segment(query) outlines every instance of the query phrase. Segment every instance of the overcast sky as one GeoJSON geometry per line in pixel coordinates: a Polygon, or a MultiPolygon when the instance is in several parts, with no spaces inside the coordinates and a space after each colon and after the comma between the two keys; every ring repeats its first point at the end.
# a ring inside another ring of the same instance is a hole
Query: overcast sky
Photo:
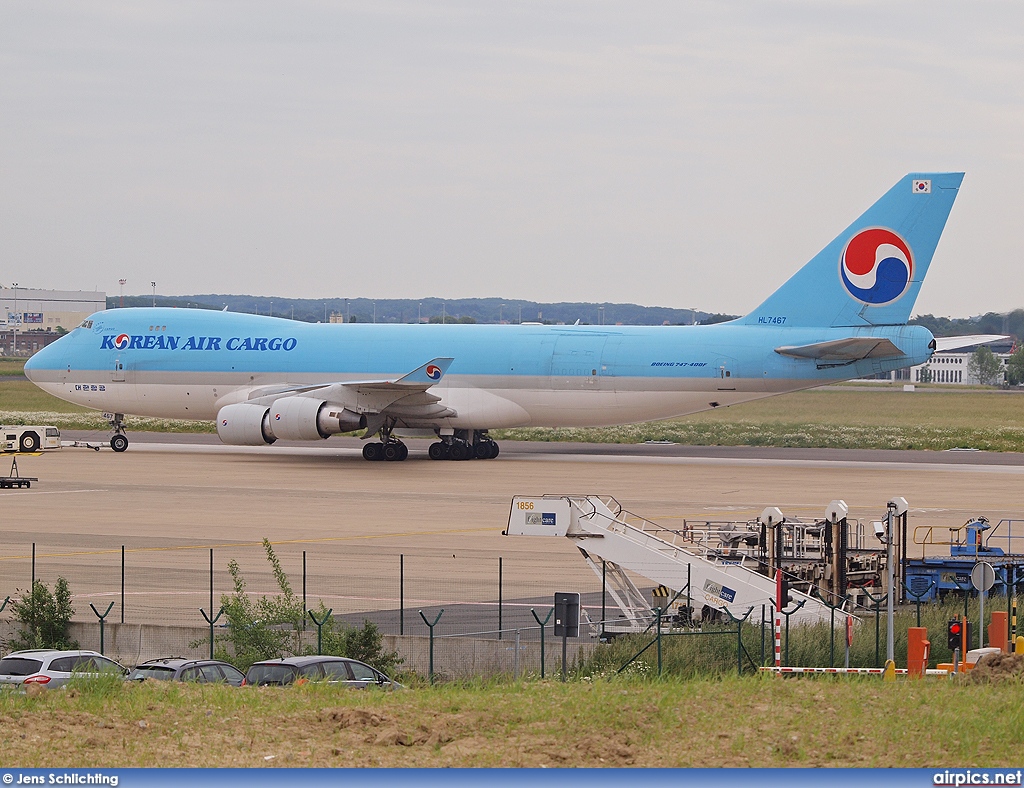
{"type": "Polygon", "coordinates": [[[739,313],[751,309],[908,171],[965,170],[966,179],[914,312],[959,316],[1024,307],[1024,192],[1024,4],[1017,2],[560,2],[246,2],[0,3],[0,274],[5,285],[118,292],[118,278],[127,278],[126,293],[178,294],[224,292],[301,297],[493,297],[556,301],[621,301],[739,313]]]}

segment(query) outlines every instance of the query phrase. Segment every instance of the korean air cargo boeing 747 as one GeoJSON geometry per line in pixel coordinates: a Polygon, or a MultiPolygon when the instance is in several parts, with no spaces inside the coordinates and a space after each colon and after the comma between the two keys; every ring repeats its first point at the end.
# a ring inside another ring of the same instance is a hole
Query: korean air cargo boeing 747
{"type": "Polygon", "coordinates": [[[488,435],[490,429],[524,426],[605,426],[668,418],[924,363],[936,347],[930,331],[907,323],[963,177],[962,173],[908,174],[750,314],[730,322],[706,326],[642,327],[617,326],[309,324],[270,317],[189,309],[137,308],[97,312],[66,336],[35,354],[24,367],[28,379],[58,398],[113,414],[111,448],[125,451],[124,414],[215,421],[222,442],[257,446],[281,440],[323,440],[336,433],[364,430],[366,460],[404,460],[409,452],[399,436],[419,433],[437,436],[428,453],[432,459],[494,459],[499,447],[488,435]]]}

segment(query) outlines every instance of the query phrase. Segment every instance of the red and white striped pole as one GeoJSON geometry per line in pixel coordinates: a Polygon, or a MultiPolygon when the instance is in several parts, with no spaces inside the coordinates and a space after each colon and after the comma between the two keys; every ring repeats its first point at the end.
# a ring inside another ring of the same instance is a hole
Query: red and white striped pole
{"type": "Polygon", "coordinates": [[[776,569],[776,586],[777,594],[775,620],[775,667],[780,669],[782,664],[781,641],[782,614],[781,611],[783,605],[782,594],[782,570],[776,569]]]}

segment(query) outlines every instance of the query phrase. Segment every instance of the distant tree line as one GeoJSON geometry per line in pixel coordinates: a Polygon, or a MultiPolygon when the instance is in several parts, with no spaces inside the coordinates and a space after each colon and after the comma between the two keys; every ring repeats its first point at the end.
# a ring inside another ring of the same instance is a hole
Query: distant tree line
{"type": "MultiPolygon", "coordinates": [[[[539,322],[547,324],[632,325],[693,324],[719,317],[700,310],[642,306],[637,304],[572,302],[547,303],[497,298],[469,299],[377,299],[355,298],[293,299],[278,297],[214,294],[175,297],[155,296],[156,305],[161,307],[196,308],[268,315],[307,322],[333,322],[378,323],[456,322],[497,323],[539,322]]],[[[153,307],[154,296],[124,296],[123,307],[153,307]]],[[[119,295],[107,298],[107,309],[113,309],[122,305],[119,295]]]]}
{"type": "MultiPolygon", "coordinates": [[[[186,307],[267,315],[309,322],[328,322],[335,315],[335,322],[382,323],[453,322],[500,323],[538,322],[548,324],[572,324],[578,321],[584,325],[667,325],[713,324],[735,319],[736,315],[689,309],[678,309],[623,303],[564,302],[548,303],[496,298],[466,299],[372,299],[360,298],[292,299],[280,297],[216,294],[173,297],[156,296],[156,306],[182,308],[186,307]]],[[[1005,334],[1024,338],[1024,308],[1007,313],[990,312],[977,317],[965,318],[938,317],[930,314],[915,316],[908,322],[928,328],[935,336],[958,336],[972,334],[1005,334]]],[[[153,296],[124,296],[124,307],[153,306],[153,296]]],[[[118,295],[107,298],[107,309],[117,308],[121,303],[118,295]]]]}
{"type": "Polygon", "coordinates": [[[929,329],[935,336],[959,336],[973,334],[1000,334],[1011,335],[1018,338],[1024,336],[1024,308],[1005,313],[990,312],[977,317],[962,318],[937,317],[930,314],[917,316],[908,321],[913,325],[919,325],[929,329]]]}

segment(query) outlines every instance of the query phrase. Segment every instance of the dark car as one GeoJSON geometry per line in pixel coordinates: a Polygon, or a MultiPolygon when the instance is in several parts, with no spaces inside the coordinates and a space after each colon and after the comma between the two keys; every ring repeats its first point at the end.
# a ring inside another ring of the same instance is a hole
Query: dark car
{"type": "Polygon", "coordinates": [[[262,661],[253,664],[245,676],[245,685],[264,686],[272,685],[279,686],[315,681],[342,685],[355,688],[364,688],[368,686],[377,686],[387,689],[394,689],[401,686],[376,669],[357,660],[335,656],[313,655],[262,661]]]}
{"type": "Polygon", "coordinates": [[[151,679],[173,681],[188,681],[202,683],[225,683],[236,687],[242,684],[245,677],[238,669],[228,663],[219,660],[172,658],[161,658],[147,661],[137,666],[127,677],[128,681],[151,679]]]}

